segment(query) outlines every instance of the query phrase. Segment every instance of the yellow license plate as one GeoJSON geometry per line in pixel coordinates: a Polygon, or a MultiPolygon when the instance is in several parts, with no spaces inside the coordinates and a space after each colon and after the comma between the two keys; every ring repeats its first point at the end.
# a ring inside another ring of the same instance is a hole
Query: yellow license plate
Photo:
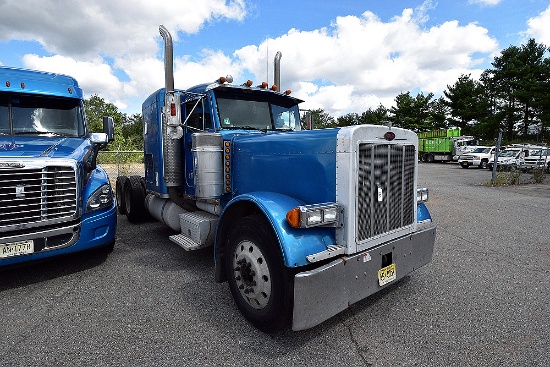
{"type": "Polygon", "coordinates": [[[396,268],[395,264],[392,264],[388,266],[383,268],[378,271],[378,275],[379,285],[382,286],[391,282],[395,280],[396,278],[396,268]]]}
{"type": "Polygon", "coordinates": [[[32,253],[34,252],[34,244],[32,240],[26,240],[10,243],[0,244],[0,258],[5,258],[15,256],[32,253]]]}

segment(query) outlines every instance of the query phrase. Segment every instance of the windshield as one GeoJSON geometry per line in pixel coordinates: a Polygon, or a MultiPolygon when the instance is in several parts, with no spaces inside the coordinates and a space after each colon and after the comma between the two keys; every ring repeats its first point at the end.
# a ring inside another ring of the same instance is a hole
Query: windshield
{"type": "Polygon", "coordinates": [[[499,157],[515,157],[519,152],[519,150],[512,150],[508,149],[508,150],[503,151],[499,153],[499,157]]]}
{"type": "Polygon", "coordinates": [[[534,156],[550,156],[550,149],[541,149],[532,154],[534,156]]]}
{"type": "Polygon", "coordinates": [[[0,134],[7,134],[21,135],[28,134],[50,134],[68,136],[80,136],[84,135],[84,127],[80,100],[76,99],[44,97],[46,96],[14,95],[1,94],[0,97],[0,134]]]}
{"type": "Polygon", "coordinates": [[[251,100],[217,97],[217,104],[220,122],[222,129],[241,128],[247,129],[270,130],[300,130],[300,123],[298,106],[284,107],[268,101],[251,100]]]}
{"type": "Polygon", "coordinates": [[[491,148],[479,147],[477,148],[476,149],[471,152],[473,153],[489,153],[491,150],[491,148]]]}

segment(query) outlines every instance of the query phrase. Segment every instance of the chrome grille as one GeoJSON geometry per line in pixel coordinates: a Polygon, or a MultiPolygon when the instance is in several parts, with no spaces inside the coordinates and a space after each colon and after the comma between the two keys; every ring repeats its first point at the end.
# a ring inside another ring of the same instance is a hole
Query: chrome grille
{"type": "Polygon", "coordinates": [[[50,166],[42,168],[31,168],[0,170],[0,227],[20,225],[41,222],[50,222],[60,218],[75,217],[77,209],[77,187],[75,171],[72,167],[58,166],[50,166]]]}
{"type": "Polygon", "coordinates": [[[416,194],[414,188],[415,162],[416,156],[414,145],[376,144],[362,143],[359,147],[359,156],[357,208],[357,239],[359,243],[373,237],[410,225],[414,223],[414,208],[416,201],[416,194]],[[381,193],[381,200],[378,198],[381,193]]]}

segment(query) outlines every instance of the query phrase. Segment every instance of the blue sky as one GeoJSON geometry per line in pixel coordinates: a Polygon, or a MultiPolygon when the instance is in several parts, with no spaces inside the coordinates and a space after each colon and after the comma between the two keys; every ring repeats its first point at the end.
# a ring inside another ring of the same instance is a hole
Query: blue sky
{"type": "Polygon", "coordinates": [[[281,0],[170,0],[159,2],[148,0],[91,0],[86,2],[62,1],[0,0],[0,64],[68,74],[77,78],[86,95],[98,94],[127,113],[141,112],[141,102],[163,84],[162,42],[158,32],[159,23],[165,25],[175,39],[175,82],[177,88],[187,88],[199,83],[212,81],[222,75],[232,74],[238,84],[248,79],[273,82],[273,56],[281,50],[281,88],[292,90],[294,96],[305,100],[303,108],[322,108],[335,117],[351,112],[359,113],[382,104],[389,107],[400,92],[433,93],[438,96],[462,74],[470,74],[476,79],[503,49],[511,45],[520,45],[531,38],[550,47],[550,0],[426,0],[422,1],[372,0],[293,1],[281,0]]]}

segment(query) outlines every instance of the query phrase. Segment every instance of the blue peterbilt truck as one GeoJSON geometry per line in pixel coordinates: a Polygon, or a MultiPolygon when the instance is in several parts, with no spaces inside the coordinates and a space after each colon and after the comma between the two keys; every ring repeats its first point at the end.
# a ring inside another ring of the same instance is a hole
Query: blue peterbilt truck
{"type": "MultiPolygon", "coordinates": [[[[130,222],[138,222],[151,215],[175,230],[170,239],[188,251],[214,246],[216,282],[227,281],[237,306],[246,319],[262,331],[271,332],[291,326],[293,330],[303,330],[319,324],[347,308],[352,304],[384,288],[431,261],[436,230],[426,206],[427,189],[417,189],[418,138],[415,133],[404,129],[366,125],[322,130],[301,130],[299,100],[264,83],[254,88],[251,81],[235,86],[229,76],[185,90],[174,90],[172,40],[169,32],[161,25],[165,49],[165,88],[156,91],[143,103],[145,176],[118,177],[116,189],[120,213],[125,213],[130,222]]],[[[280,80],[279,53],[275,60],[275,81],[280,80]]]]}
{"type": "Polygon", "coordinates": [[[32,261],[94,248],[102,248],[107,251],[112,250],[115,240],[117,214],[113,191],[106,173],[96,162],[98,151],[113,138],[113,120],[109,117],[103,120],[104,133],[89,133],[84,110],[82,90],[75,79],[65,75],[5,67],[0,67],[0,267],[32,261]]]}

